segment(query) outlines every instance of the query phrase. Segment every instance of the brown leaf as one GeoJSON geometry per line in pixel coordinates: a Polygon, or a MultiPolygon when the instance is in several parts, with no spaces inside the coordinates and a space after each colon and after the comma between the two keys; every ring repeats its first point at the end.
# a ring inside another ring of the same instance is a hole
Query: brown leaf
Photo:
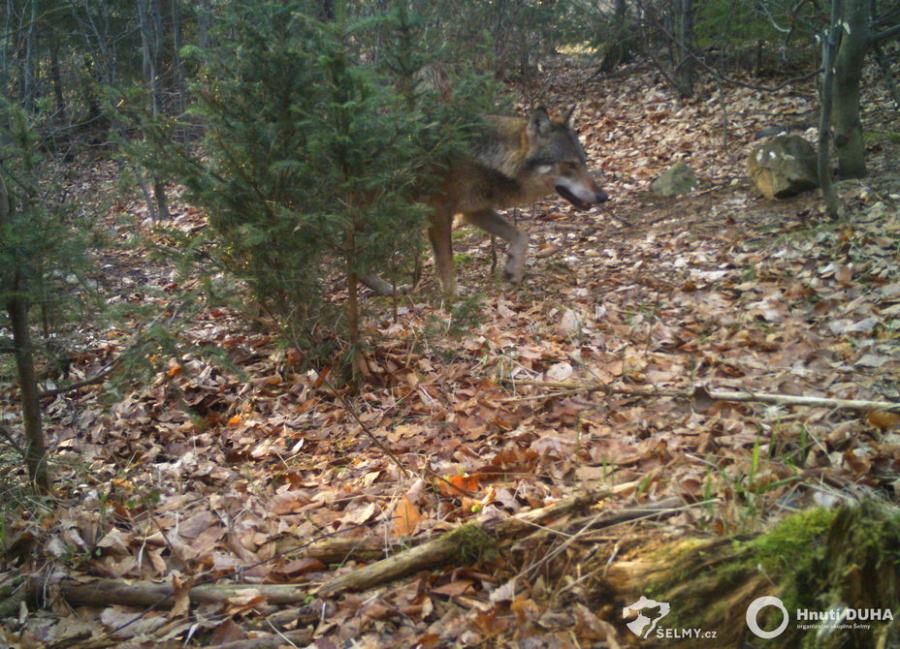
{"type": "Polygon", "coordinates": [[[229,617],[217,627],[212,632],[209,642],[209,646],[217,646],[232,642],[235,642],[247,638],[246,634],[236,622],[229,617]]]}
{"type": "Polygon", "coordinates": [[[173,573],[171,581],[173,589],[174,604],[169,614],[169,617],[182,617],[187,615],[190,610],[190,601],[189,597],[192,583],[192,580],[185,580],[177,573],[173,573]]]}
{"type": "Polygon", "coordinates": [[[404,494],[394,511],[393,520],[393,536],[408,536],[413,534],[419,521],[424,518],[415,505],[404,494]]]}
{"type": "Polygon", "coordinates": [[[888,411],[873,411],[868,414],[867,419],[868,423],[883,429],[888,429],[896,427],[900,424],[900,413],[888,411]]]}
{"type": "Polygon", "coordinates": [[[434,594],[452,597],[460,595],[471,589],[474,583],[472,580],[460,579],[435,588],[430,591],[434,594]]]}

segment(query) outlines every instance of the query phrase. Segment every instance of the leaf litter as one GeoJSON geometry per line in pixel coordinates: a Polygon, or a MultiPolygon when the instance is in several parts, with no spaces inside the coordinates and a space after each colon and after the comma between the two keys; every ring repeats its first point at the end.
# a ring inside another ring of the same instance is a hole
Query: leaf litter
{"type": "MultiPolygon", "coordinates": [[[[97,385],[54,397],[44,408],[59,490],[54,510],[21,508],[7,523],[3,586],[37,578],[49,586],[47,611],[14,611],[0,631],[8,646],[181,646],[189,639],[230,647],[276,631],[283,646],[345,647],[525,646],[529,647],[624,646],[629,636],[616,612],[600,606],[582,567],[590,554],[615,555],[659,535],[748,532],[800,508],[867,497],[895,501],[900,465],[900,432],[896,413],[715,400],[719,390],[881,401],[900,401],[900,247],[900,181],[896,172],[897,144],[880,140],[869,147],[870,178],[839,183],[848,218],[830,224],[815,192],[779,203],[765,202],[751,187],[743,166],[748,143],[773,114],[788,122],[816,108],[812,85],[767,93],[709,88],[683,103],[643,72],[605,80],[577,67],[560,70],[578,91],[577,119],[588,154],[614,200],[601,210],[575,216],[557,199],[514,214],[533,239],[528,276],[521,287],[501,286],[490,273],[491,241],[468,231],[457,240],[469,259],[458,272],[478,311],[468,315],[438,301],[433,281],[400,303],[394,318],[375,297],[370,300],[367,382],[356,396],[336,390],[323,371],[303,367],[301,350],[287,348],[228,307],[210,304],[181,335],[186,346],[223,352],[228,368],[194,352],[168,360],[154,380],[109,404],[97,385]],[[635,522],[590,532],[583,517],[564,517],[548,533],[497,542],[500,554],[441,564],[363,592],[319,599],[316,590],[331,579],[473,521],[501,520],[546,507],[591,488],[610,490],[594,510],[606,513],[673,498],[686,505],[663,522],[635,522]],[[174,587],[173,601],[157,608],[117,603],[66,607],[57,588],[101,579],[157,581],[174,587]],[[688,162],[700,177],[700,189],[680,199],[654,199],[646,192],[651,180],[678,160],[688,162]],[[261,588],[199,603],[188,600],[193,588],[238,582],[261,588]],[[278,605],[263,587],[282,584],[300,587],[302,602],[278,605]],[[587,385],[686,391],[690,398],[583,389],[587,385]],[[362,427],[390,448],[402,469],[374,443],[362,427]]],[[[179,275],[140,248],[118,250],[101,261],[99,281],[114,302],[165,308],[179,275]]],[[[67,379],[90,377],[127,345],[130,331],[94,331],[67,379]]],[[[135,200],[115,203],[106,216],[115,239],[130,239],[129,216],[152,245],[173,245],[135,200]]],[[[189,234],[203,227],[203,214],[177,202],[169,227],[189,234]]],[[[885,101],[864,101],[864,123],[898,127],[885,101]]],[[[90,192],[112,191],[113,167],[101,162],[86,172],[90,192]]],[[[15,390],[1,392],[7,424],[16,424],[15,390]]],[[[870,71],[866,93],[884,93],[880,80],[870,71]]]]}

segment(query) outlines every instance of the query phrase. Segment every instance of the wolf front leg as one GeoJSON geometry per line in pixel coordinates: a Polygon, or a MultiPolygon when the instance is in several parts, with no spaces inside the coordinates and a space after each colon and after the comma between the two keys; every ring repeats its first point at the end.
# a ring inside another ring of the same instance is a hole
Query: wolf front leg
{"type": "Polygon", "coordinates": [[[441,284],[443,292],[447,295],[454,296],[459,294],[455,276],[454,263],[452,247],[452,234],[453,214],[443,210],[438,210],[431,216],[431,224],[428,229],[429,238],[432,245],[434,256],[435,272],[441,284]]]}
{"type": "Polygon", "coordinates": [[[503,239],[508,243],[508,258],[504,268],[505,280],[515,284],[522,282],[524,275],[528,244],[528,236],[494,210],[487,209],[464,215],[465,221],[488,233],[503,239]]]}

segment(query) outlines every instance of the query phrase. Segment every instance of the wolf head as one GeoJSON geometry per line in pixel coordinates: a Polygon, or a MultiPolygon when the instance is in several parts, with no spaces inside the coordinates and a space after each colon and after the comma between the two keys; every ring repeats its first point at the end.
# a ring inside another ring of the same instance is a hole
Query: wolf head
{"type": "Polygon", "coordinates": [[[574,108],[570,109],[561,121],[551,119],[545,108],[541,107],[531,112],[525,132],[526,144],[526,163],[532,182],[545,188],[547,193],[554,191],[578,209],[588,209],[593,205],[608,201],[608,195],[602,191],[587,169],[585,152],[570,124],[574,108]]]}

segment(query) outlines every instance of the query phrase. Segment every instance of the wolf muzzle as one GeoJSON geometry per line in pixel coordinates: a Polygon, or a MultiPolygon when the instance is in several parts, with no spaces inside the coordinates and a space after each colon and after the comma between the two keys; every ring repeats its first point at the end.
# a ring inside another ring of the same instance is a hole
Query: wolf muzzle
{"type": "Polygon", "coordinates": [[[607,194],[601,190],[595,191],[593,200],[589,202],[582,200],[573,194],[570,190],[563,186],[557,185],[554,190],[563,198],[578,210],[588,210],[594,205],[606,202],[610,199],[607,194]]]}

